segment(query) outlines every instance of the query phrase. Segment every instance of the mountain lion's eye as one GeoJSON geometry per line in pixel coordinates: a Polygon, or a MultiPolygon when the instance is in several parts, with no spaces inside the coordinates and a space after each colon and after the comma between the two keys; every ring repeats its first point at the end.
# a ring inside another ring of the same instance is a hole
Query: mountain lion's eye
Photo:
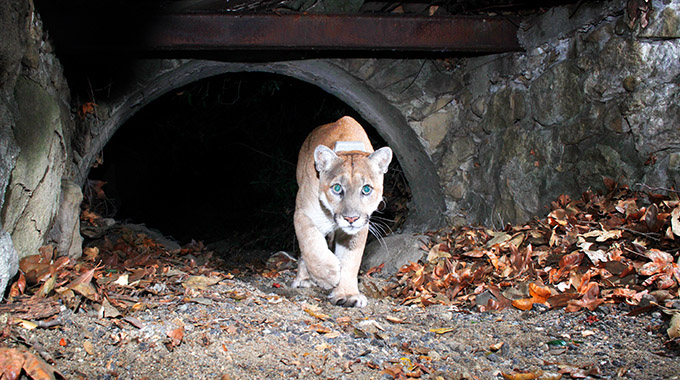
{"type": "Polygon", "coordinates": [[[339,195],[342,191],[342,186],[339,184],[334,184],[331,188],[332,192],[335,194],[339,195]]]}
{"type": "Polygon", "coordinates": [[[364,185],[362,188],[361,193],[364,195],[369,195],[372,191],[372,187],[368,185],[364,185]]]}

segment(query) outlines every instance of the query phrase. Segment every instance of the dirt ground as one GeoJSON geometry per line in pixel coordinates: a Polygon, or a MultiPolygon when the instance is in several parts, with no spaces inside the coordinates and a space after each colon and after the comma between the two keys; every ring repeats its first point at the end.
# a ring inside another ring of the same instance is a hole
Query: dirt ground
{"type": "Polygon", "coordinates": [[[0,380],[16,379],[22,367],[25,379],[126,379],[538,379],[680,379],[680,199],[634,192],[625,187],[611,186],[607,195],[584,194],[580,199],[558,198],[547,218],[497,231],[467,225],[425,234],[422,260],[402,266],[393,277],[373,268],[360,275],[360,288],[369,298],[369,306],[360,309],[331,306],[325,292],[317,288],[291,290],[296,260],[287,254],[248,250],[232,241],[208,247],[197,241],[182,246],[143,226],[117,223],[85,210],[81,216],[81,231],[87,238],[82,257],[76,260],[55,256],[53,247],[43,246],[38,254],[21,259],[20,270],[0,308],[0,380]]]}
{"type": "MultiPolygon", "coordinates": [[[[446,379],[498,379],[525,371],[542,379],[574,378],[613,379],[679,379],[680,363],[676,353],[664,347],[667,319],[658,311],[627,317],[627,306],[601,306],[597,310],[566,313],[564,309],[550,310],[537,304],[529,311],[510,310],[482,313],[443,306],[403,306],[391,298],[371,298],[368,308],[356,309],[331,306],[320,289],[289,289],[295,270],[285,269],[272,278],[255,273],[225,277],[216,284],[200,287],[191,294],[176,291],[182,285],[157,283],[152,292],[126,298],[139,306],[125,315],[109,318],[88,307],[76,313],[62,306],[55,326],[18,331],[13,343],[27,345],[53,362],[55,368],[67,379],[386,379],[401,378],[446,379]]],[[[370,291],[385,284],[384,278],[363,278],[362,287],[373,297],[377,296],[370,291]]]]}

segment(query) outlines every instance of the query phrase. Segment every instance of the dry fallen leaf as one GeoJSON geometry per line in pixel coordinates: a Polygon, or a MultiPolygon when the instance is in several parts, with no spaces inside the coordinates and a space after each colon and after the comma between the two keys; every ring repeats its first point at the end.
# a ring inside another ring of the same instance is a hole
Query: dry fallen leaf
{"type": "Polygon", "coordinates": [[[441,328],[433,328],[428,330],[431,332],[433,332],[437,334],[443,334],[451,332],[455,330],[455,327],[445,327],[441,328]]]}
{"type": "Polygon", "coordinates": [[[93,268],[82,273],[79,277],[72,281],[66,287],[84,296],[90,300],[95,302],[99,300],[99,296],[96,291],[92,283],[92,279],[94,275],[95,271],[99,269],[99,266],[93,268]]]}
{"type": "Polygon", "coordinates": [[[646,254],[648,258],[653,261],[645,264],[639,269],[639,273],[646,276],[650,276],[660,272],[664,270],[667,266],[673,262],[673,256],[666,252],[655,249],[650,249],[646,254]]]}
{"type": "Polygon", "coordinates": [[[391,323],[400,324],[406,323],[404,319],[402,318],[398,318],[393,316],[389,316],[389,315],[384,318],[391,323]]]}
{"type": "Polygon", "coordinates": [[[501,349],[504,344],[504,342],[499,342],[494,344],[489,347],[490,351],[495,352],[501,349]]]}
{"type": "Polygon", "coordinates": [[[43,298],[47,297],[52,291],[53,290],[56,283],[56,276],[52,276],[46,280],[41,286],[37,293],[36,294],[38,297],[43,298]]]}
{"type": "Polygon", "coordinates": [[[582,241],[578,245],[581,249],[588,257],[594,265],[597,265],[601,262],[608,262],[609,258],[607,252],[601,249],[590,249],[595,245],[594,243],[582,241]]]}
{"type": "Polygon", "coordinates": [[[84,258],[88,261],[95,261],[96,259],[99,255],[99,248],[97,247],[88,247],[83,249],[83,254],[84,258]]]}
{"type": "Polygon", "coordinates": [[[181,343],[183,339],[184,333],[184,326],[180,326],[172,330],[167,333],[168,337],[170,337],[171,340],[170,345],[173,347],[179,346],[181,343]]]}
{"type": "Polygon", "coordinates": [[[215,276],[214,277],[204,276],[190,276],[181,284],[186,288],[203,290],[210,286],[217,284],[221,279],[215,276]]]}
{"type": "Polygon", "coordinates": [[[680,206],[676,206],[671,213],[671,227],[672,231],[676,236],[680,236],[680,206]]]}
{"type": "Polygon", "coordinates": [[[27,374],[34,380],[55,380],[55,370],[48,364],[43,361],[33,354],[29,352],[24,352],[25,360],[23,367],[27,374]]]}
{"type": "Polygon", "coordinates": [[[604,302],[604,299],[598,297],[599,295],[599,285],[595,282],[589,282],[587,285],[583,295],[581,299],[570,300],[564,311],[573,312],[586,308],[592,311],[594,311],[598,306],[604,302]]]}
{"type": "Polygon", "coordinates": [[[17,324],[18,324],[23,328],[27,330],[32,330],[38,327],[39,326],[35,323],[31,321],[21,319],[17,319],[19,320],[16,320],[17,324]]]}
{"type": "Polygon", "coordinates": [[[15,349],[7,348],[0,348],[0,376],[2,379],[13,380],[18,379],[23,367],[25,360],[23,353],[15,349]]]}
{"type": "Polygon", "coordinates": [[[529,310],[533,307],[534,299],[535,298],[527,298],[525,299],[521,299],[513,300],[511,305],[518,309],[525,311],[529,310]]]}
{"type": "Polygon", "coordinates": [[[95,353],[95,350],[93,345],[89,340],[85,340],[83,343],[83,347],[87,354],[91,355],[92,357],[95,353]]]}
{"type": "Polygon", "coordinates": [[[427,259],[428,262],[435,262],[440,259],[443,258],[450,258],[451,256],[449,252],[449,249],[447,245],[443,243],[435,245],[430,251],[429,251],[427,259]]]}
{"type": "Polygon", "coordinates": [[[539,375],[538,374],[529,372],[525,373],[508,373],[502,372],[502,375],[504,379],[509,380],[529,380],[538,379],[539,375]]]}
{"type": "Polygon", "coordinates": [[[307,307],[303,309],[305,312],[311,316],[321,320],[326,320],[331,317],[329,315],[321,313],[318,312],[318,308],[308,307],[307,307]]]}
{"type": "Polygon", "coordinates": [[[336,323],[342,326],[343,325],[347,325],[350,323],[351,319],[349,316],[344,316],[340,317],[337,317],[336,319],[336,323]]]}
{"type": "Polygon", "coordinates": [[[24,274],[20,271],[18,279],[13,283],[10,289],[9,296],[9,298],[13,298],[17,297],[22,294],[24,294],[24,292],[26,288],[26,280],[24,274]]]}
{"type": "Polygon", "coordinates": [[[332,330],[328,327],[324,326],[320,324],[312,324],[307,327],[307,331],[313,331],[322,334],[327,334],[331,332],[332,330]]]}

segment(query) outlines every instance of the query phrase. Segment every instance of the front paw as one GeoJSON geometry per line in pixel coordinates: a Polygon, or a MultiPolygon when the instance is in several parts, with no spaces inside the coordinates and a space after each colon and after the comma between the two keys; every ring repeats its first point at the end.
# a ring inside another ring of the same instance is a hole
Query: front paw
{"type": "Polygon", "coordinates": [[[291,285],[292,288],[306,288],[310,287],[314,284],[311,280],[305,279],[296,278],[291,285]]]}
{"type": "Polygon", "coordinates": [[[356,307],[361,308],[367,306],[368,302],[367,298],[363,294],[359,293],[354,294],[340,293],[336,293],[334,290],[329,297],[332,304],[340,306],[349,307],[356,307]]]}
{"type": "Polygon", "coordinates": [[[310,276],[318,286],[326,290],[334,289],[338,284],[340,280],[340,264],[335,256],[331,256],[328,261],[313,266],[307,263],[307,268],[310,276]]]}
{"type": "Polygon", "coordinates": [[[317,285],[325,290],[329,290],[335,288],[338,284],[340,280],[340,269],[339,265],[335,266],[329,264],[328,267],[325,271],[326,275],[321,277],[313,276],[315,281],[317,285]]]}

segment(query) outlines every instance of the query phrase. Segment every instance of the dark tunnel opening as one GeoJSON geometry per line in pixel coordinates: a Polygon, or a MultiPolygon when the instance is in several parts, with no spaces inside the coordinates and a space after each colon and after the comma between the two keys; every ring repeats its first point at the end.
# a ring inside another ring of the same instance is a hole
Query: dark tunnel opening
{"type": "MultiPolygon", "coordinates": [[[[293,225],[293,215],[296,190],[295,171],[298,151],[306,135],[316,126],[334,121],[349,114],[363,125],[376,148],[386,145],[376,131],[351,108],[338,99],[315,86],[286,76],[262,73],[238,73],[222,75],[198,81],[164,95],[139,111],[121,126],[104,148],[100,165],[91,170],[88,183],[93,187],[102,180],[107,199],[88,199],[89,206],[104,215],[123,221],[145,224],[182,243],[197,239],[208,244],[220,242],[222,251],[277,250],[295,251],[297,247],[293,225]]],[[[386,232],[398,229],[406,219],[410,190],[395,158],[385,179],[384,207],[374,214],[374,223],[379,223],[386,232]]]]}

